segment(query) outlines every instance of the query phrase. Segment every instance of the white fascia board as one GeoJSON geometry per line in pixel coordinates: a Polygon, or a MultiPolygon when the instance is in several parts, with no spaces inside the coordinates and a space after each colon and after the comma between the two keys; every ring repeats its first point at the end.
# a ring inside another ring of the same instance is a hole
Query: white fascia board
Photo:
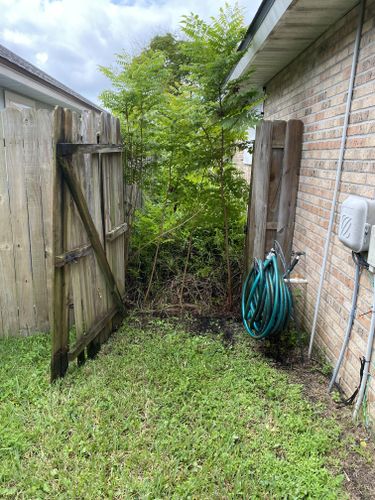
{"type": "Polygon", "coordinates": [[[260,50],[270,34],[286,11],[293,2],[295,0],[276,0],[259,28],[252,39],[249,47],[243,56],[237,64],[229,78],[229,82],[243,76],[249,67],[256,53],[260,50]]]}
{"type": "MultiPolygon", "coordinates": [[[[4,65],[0,63],[0,79],[5,76],[4,80],[11,81],[12,85],[9,85],[10,90],[21,93],[36,99],[42,102],[45,102],[52,105],[60,105],[66,107],[72,108],[77,110],[90,109],[90,107],[84,103],[79,101],[78,99],[70,98],[64,94],[45,85],[4,65]]],[[[0,82],[1,86],[7,87],[6,83],[0,82]]]]}

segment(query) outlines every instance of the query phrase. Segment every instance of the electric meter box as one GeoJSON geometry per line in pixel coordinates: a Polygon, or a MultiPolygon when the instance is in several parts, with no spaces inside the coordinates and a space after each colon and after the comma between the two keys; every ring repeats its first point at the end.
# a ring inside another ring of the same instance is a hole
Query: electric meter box
{"type": "Polygon", "coordinates": [[[371,232],[371,228],[375,223],[375,200],[353,195],[351,195],[342,203],[339,230],[339,238],[342,243],[357,253],[368,251],[369,247],[371,232]]]}

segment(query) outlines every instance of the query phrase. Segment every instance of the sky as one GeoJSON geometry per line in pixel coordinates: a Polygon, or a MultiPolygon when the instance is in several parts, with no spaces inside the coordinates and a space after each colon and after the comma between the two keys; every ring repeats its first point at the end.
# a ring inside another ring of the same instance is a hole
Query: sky
{"type": "MultiPolygon", "coordinates": [[[[155,35],[167,32],[178,32],[180,16],[193,12],[208,20],[210,16],[215,16],[220,6],[224,5],[225,0],[0,0],[0,43],[63,83],[94,102],[99,103],[98,96],[103,89],[110,88],[110,82],[98,70],[98,65],[111,66],[114,62],[115,54],[123,52],[136,53],[155,35]]],[[[239,5],[244,9],[246,24],[250,22],[262,0],[238,0],[239,5]]],[[[236,0],[226,0],[230,4],[234,4],[236,0]]]]}

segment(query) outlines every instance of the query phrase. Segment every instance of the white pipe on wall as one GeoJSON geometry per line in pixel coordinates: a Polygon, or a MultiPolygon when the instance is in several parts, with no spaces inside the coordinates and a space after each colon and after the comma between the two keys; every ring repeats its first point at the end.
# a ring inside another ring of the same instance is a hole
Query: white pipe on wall
{"type": "Polygon", "coordinates": [[[348,92],[341,141],[337,166],[335,184],[327,232],[324,249],[322,265],[319,284],[317,294],[312,328],[311,333],[308,353],[308,357],[311,357],[316,330],[320,304],[326,269],[334,221],[335,213],[341,178],[347,135],[354,85],[358,60],[364,17],[366,0],[361,0],[359,16],[353,54],[351,72],[349,80],[348,92]]]}

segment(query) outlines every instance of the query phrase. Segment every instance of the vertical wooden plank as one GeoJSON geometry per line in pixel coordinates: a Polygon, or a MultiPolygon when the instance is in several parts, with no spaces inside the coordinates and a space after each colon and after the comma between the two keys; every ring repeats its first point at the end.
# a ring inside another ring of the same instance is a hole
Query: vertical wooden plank
{"type": "Polygon", "coordinates": [[[6,165],[5,140],[3,129],[3,117],[6,111],[1,111],[0,114],[0,280],[1,284],[0,289],[0,337],[18,333],[20,329],[17,300],[16,281],[11,220],[8,179],[6,165]]]}
{"type": "Polygon", "coordinates": [[[276,239],[279,209],[280,190],[281,186],[283,160],[284,154],[284,147],[286,127],[286,121],[274,121],[272,128],[272,144],[270,172],[267,208],[266,234],[265,243],[265,250],[266,252],[274,246],[274,240],[276,239]]]}
{"type": "MultiPolygon", "coordinates": [[[[91,328],[97,315],[95,298],[96,290],[95,257],[89,254],[86,258],[80,260],[79,265],[83,304],[85,331],[86,332],[91,328]]],[[[93,215],[94,209],[94,191],[95,189],[93,175],[93,162],[95,161],[92,155],[86,154],[84,155],[75,155],[73,160],[76,168],[76,172],[89,209],[90,215],[93,215]]],[[[85,114],[81,117],[80,132],[80,142],[86,143],[91,142],[88,136],[90,129],[90,118],[91,112],[85,114]]],[[[89,243],[87,232],[83,226],[80,244],[89,243]]],[[[77,211],[77,217],[81,224],[81,220],[77,211]]]]}
{"type": "Polygon", "coordinates": [[[35,329],[36,324],[33,303],[33,292],[29,222],[25,176],[25,158],[23,148],[23,125],[21,112],[13,108],[7,108],[3,113],[3,125],[5,142],[7,175],[8,179],[10,208],[14,255],[14,261],[20,332],[26,334],[35,329]]]}
{"type": "MultiPolygon", "coordinates": [[[[115,227],[118,216],[118,210],[115,204],[122,203],[121,196],[120,199],[118,195],[119,185],[123,190],[123,178],[120,179],[118,173],[118,163],[121,159],[119,155],[107,154],[101,155],[103,195],[103,222],[105,234],[115,227]]],[[[102,113],[100,119],[100,143],[105,144],[113,143],[119,137],[119,128],[108,113],[102,113]]],[[[118,281],[119,269],[118,253],[121,246],[121,242],[115,240],[111,242],[105,240],[105,247],[107,259],[116,280],[117,285],[121,293],[123,293],[123,285],[118,281]]],[[[122,318],[121,314],[113,318],[111,330],[116,329],[122,318]]],[[[107,298],[109,308],[113,306],[113,298],[108,293],[107,298]]],[[[124,260],[124,254],[121,259],[124,260]]]]}
{"type": "MultiPolygon", "coordinates": [[[[118,154],[111,154],[111,171],[113,178],[113,185],[111,202],[114,206],[114,225],[115,227],[121,224],[125,221],[124,177],[123,172],[122,157],[118,154]]],[[[125,233],[114,240],[113,244],[115,274],[118,287],[122,296],[125,292],[125,233]]],[[[111,119],[111,142],[114,144],[121,144],[121,137],[119,120],[112,116],[111,119]]],[[[113,326],[116,330],[120,325],[123,319],[122,314],[118,314],[113,321],[113,326]]]]}
{"type": "MultiPolygon", "coordinates": [[[[104,243],[104,233],[102,215],[101,193],[102,191],[99,155],[85,155],[86,169],[87,175],[91,180],[90,196],[88,202],[90,213],[103,245],[104,243]]],[[[95,306],[95,311],[97,316],[103,316],[107,310],[106,287],[105,279],[95,256],[93,254],[91,258],[93,277],[95,284],[93,287],[93,298],[95,306]]],[[[96,124],[96,115],[91,111],[84,113],[82,117],[82,132],[83,142],[94,145],[97,141],[96,124]]]]}
{"type": "Polygon", "coordinates": [[[298,188],[298,180],[301,156],[303,127],[303,122],[299,120],[291,120],[287,123],[282,176],[280,197],[278,215],[277,240],[280,244],[284,252],[287,262],[290,262],[292,248],[297,194],[298,188]]]}
{"type": "MultiPolygon", "coordinates": [[[[68,365],[68,351],[69,347],[68,342],[68,298],[69,284],[67,281],[66,266],[54,268],[53,299],[52,353],[51,366],[51,381],[63,376],[66,372],[68,365]]],[[[64,253],[67,237],[66,189],[61,170],[55,161],[55,167],[53,171],[53,262],[56,255],[64,253]]],[[[54,112],[54,130],[55,142],[65,142],[65,113],[62,108],[57,107],[54,112]]]]}
{"type": "MultiPolygon", "coordinates": [[[[104,236],[112,227],[111,217],[110,190],[111,176],[109,155],[105,154],[100,157],[101,164],[103,199],[103,205],[102,210],[103,216],[104,236]]],[[[99,136],[100,144],[109,144],[109,129],[107,115],[106,113],[101,113],[100,118],[100,132],[99,136]]],[[[104,243],[107,255],[108,262],[112,265],[111,258],[111,252],[107,247],[107,243],[104,237],[104,243]]]]}
{"type": "Polygon", "coordinates": [[[29,219],[29,226],[31,257],[32,281],[33,292],[35,321],[35,328],[39,331],[47,331],[49,327],[46,260],[43,225],[44,225],[44,217],[42,203],[42,187],[46,181],[41,176],[41,163],[45,160],[42,158],[43,150],[39,148],[39,141],[43,142],[46,130],[39,126],[38,113],[35,109],[27,109],[22,112],[22,130],[24,149],[24,161],[27,204],[29,219]]]}
{"type": "Polygon", "coordinates": [[[53,324],[52,304],[53,290],[53,274],[54,266],[52,258],[53,240],[53,221],[53,171],[55,167],[55,157],[54,153],[53,136],[54,133],[53,126],[54,117],[50,110],[37,110],[37,128],[40,132],[38,139],[39,161],[39,165],[41,189],[41,200],[43,224],[42,226],[43,232],[44,247],[46,274],[46,284],[48,308],[49,325],[53,324]]]}
{"type": "MultiPolygon", "coordinates": [[[[90,214],[92,217],[96,228],[102,241],[103,233],[101,211],[100,196],[101,188],[100,183],[99,160],[99,155],[84,155],[84,162],[83,169],[86,179],[86,188],[85,195],[90,214]]],[[[90,297],[91,301],[92,312],[90,321],[92,326],[97,318],[102,316],[106,310],[106,284],[101,270],[95,255],[90,255],[86,260],[85,265],[88,267],[86,275],[90,277],[91,283],[89,284],[91,293],[90,297]]],[[[93,144],[97,142],[95,115],[91,110],[82,114],[82,137],[83,143],[93,144]]],[[[87,351],[89,357],[94,357],[99,350],[102,338],[95,338],[88,346],[87,351]]]]}
{"type": "Polygon", "coordinates": [[[272,155],[271,153],[272,139],[272,122],[268,121],[264,121],[257,126],[254,153],[253,170],[252,174],[253,180],[252,196],[250,214],[249,241],[249,254],[254,258],[264,258],[265,250],[266,228],[268,200],[269,181],[272,155]]]}
{"type": "MultiPolygon", "coordinates": [[[[109,155],[110,169],[110,195],[109,202],[111,209],[110,208],[111,230],[125,221],[125,208],[123,182],[122,160],[120,154],[109,155]]],[[[118,286],[121,293],[124,294],[124,283],[125,279],[124,270],[124,235],[122,235],[110,243],[112,254],[112,267],[117,280],[118,286]]],[[[111,117],[110,134],[110,142],[114,144],[120,144],[120,139],[118,121],[115,117],[111,117]]]]}
{"type": "MultiPolygon", "coordinates": [[[[85,309],[87,305],[85,285],[84,266],[83,258],[75,263],[69,264],[70,282],[70,289],[69,291],[70,301],[73,305],[74,317],[74,322],[77,340],[85,333],[86,327],[85,309]]],[[[76,207],[70,193],[67,194],[68,201],[67,206],[67,228],[68,226],[66,251],[78,247],[87,242],[84,227],[80,218],[76,207]]],[[[69,110],[65,110],[65,142],[80,142],[80,127],[78,114],[69,110]]],[[[77,173],[77,177],[81,179],[81,165],[77,165],[78,158],[76,159],[77,173]]]]}
{"type": "MultiPolygon", "coordinates": [[[[80,317],[76,319],[76,342],[88,331],[92,324],[95,317],[95,313],[92,298],[94,284],[92,280],[91,262],[92,256],[88,256],[80,259],[74,264],[70,266],[71,273],[75,275],[75,282],[72,286],[74,299],[74,311],[80,314],[80,317]]],[[[72,214],[73,214],[71,231],[74,242],[71,248],[83,245],[88,243],[88,238],[75,204],[72,199],[72,214]]],[[[90,172],[86,170],[86,156],[76,155],[72,159],[76,169],[77,177],[85,194],[87,193],[87,184],[90,183],[91,177],[90,172]]],[[[72,130],[71,143],[84,143],[82,116],[76,112],[72,112],[72,130]]],[[[85,354],[84,350],[78,355],[77,362],[80,367],[85,361],[85,354]]]]}
{"type": "MultiPolygon", "coordinates": [[[[125,207],[124,184],[123,159],[121,154],[116,157],[118,173],[119,182],[118,183],[118,201],[119,199],[118,208],[119,211],[118,216],[119,220],[119,224],[126,221],[125,207]]],[[[119,258],[119,279],[120,291],[123,295],[125,292],[125,272],[126,250],[125,242],[126,238],[126,233],[119,238],[118,260],[119,258]]],[[[115,119],[114,127],[115,129],[115,136],[114,138],[115,144],[121,144],[121,137],[120,124],[119,119],[115,119]]]]}
{"type": "MultiPolygon", "coordinates": [[[[118,170],[117,159],[112,154],[104,154],[102,157],[102,161],[104,174],[105,220],[105,233],[109,232],[116,227],[118,214],[117,203],[118,205],[117,192],[119,179],[118,178],[118,170]]],[[[118,278],[117,259],[117,241],[115,240],[111,242],[106,241],[106,249],[108,261],[115,277],[118,278]]],[[[102,123],[103,127],[102,134],[103,140],[107,143],[112,143],[113,139],[113,122],[111,118],[108,114],[104,114],[102,123]]]]}
{"type": "MultiPolygon", "coordinates": [[[[111,212],[111,186],[112,176],[110,156],[105,154],[100,157],[101,162],[102,188],[102,197],[103,229],[105,250],[108,262],[114,275],[116,276],[113,264],[113,247],[105,238],[106,233],[109,232],[112,227],[111,212]]],[[[107,113],[102,113],[100,116],[100,144],[108,144],[111,142],[110,117],[107,113]]],[[[107,291],[107,302],[109,308],[114,305],[111,295],[107,291]]],[[[106,341],[106,338],[115,327],[115,326],[111,320],[110,330],[105,333],[102,340],[106,341]]]]}

